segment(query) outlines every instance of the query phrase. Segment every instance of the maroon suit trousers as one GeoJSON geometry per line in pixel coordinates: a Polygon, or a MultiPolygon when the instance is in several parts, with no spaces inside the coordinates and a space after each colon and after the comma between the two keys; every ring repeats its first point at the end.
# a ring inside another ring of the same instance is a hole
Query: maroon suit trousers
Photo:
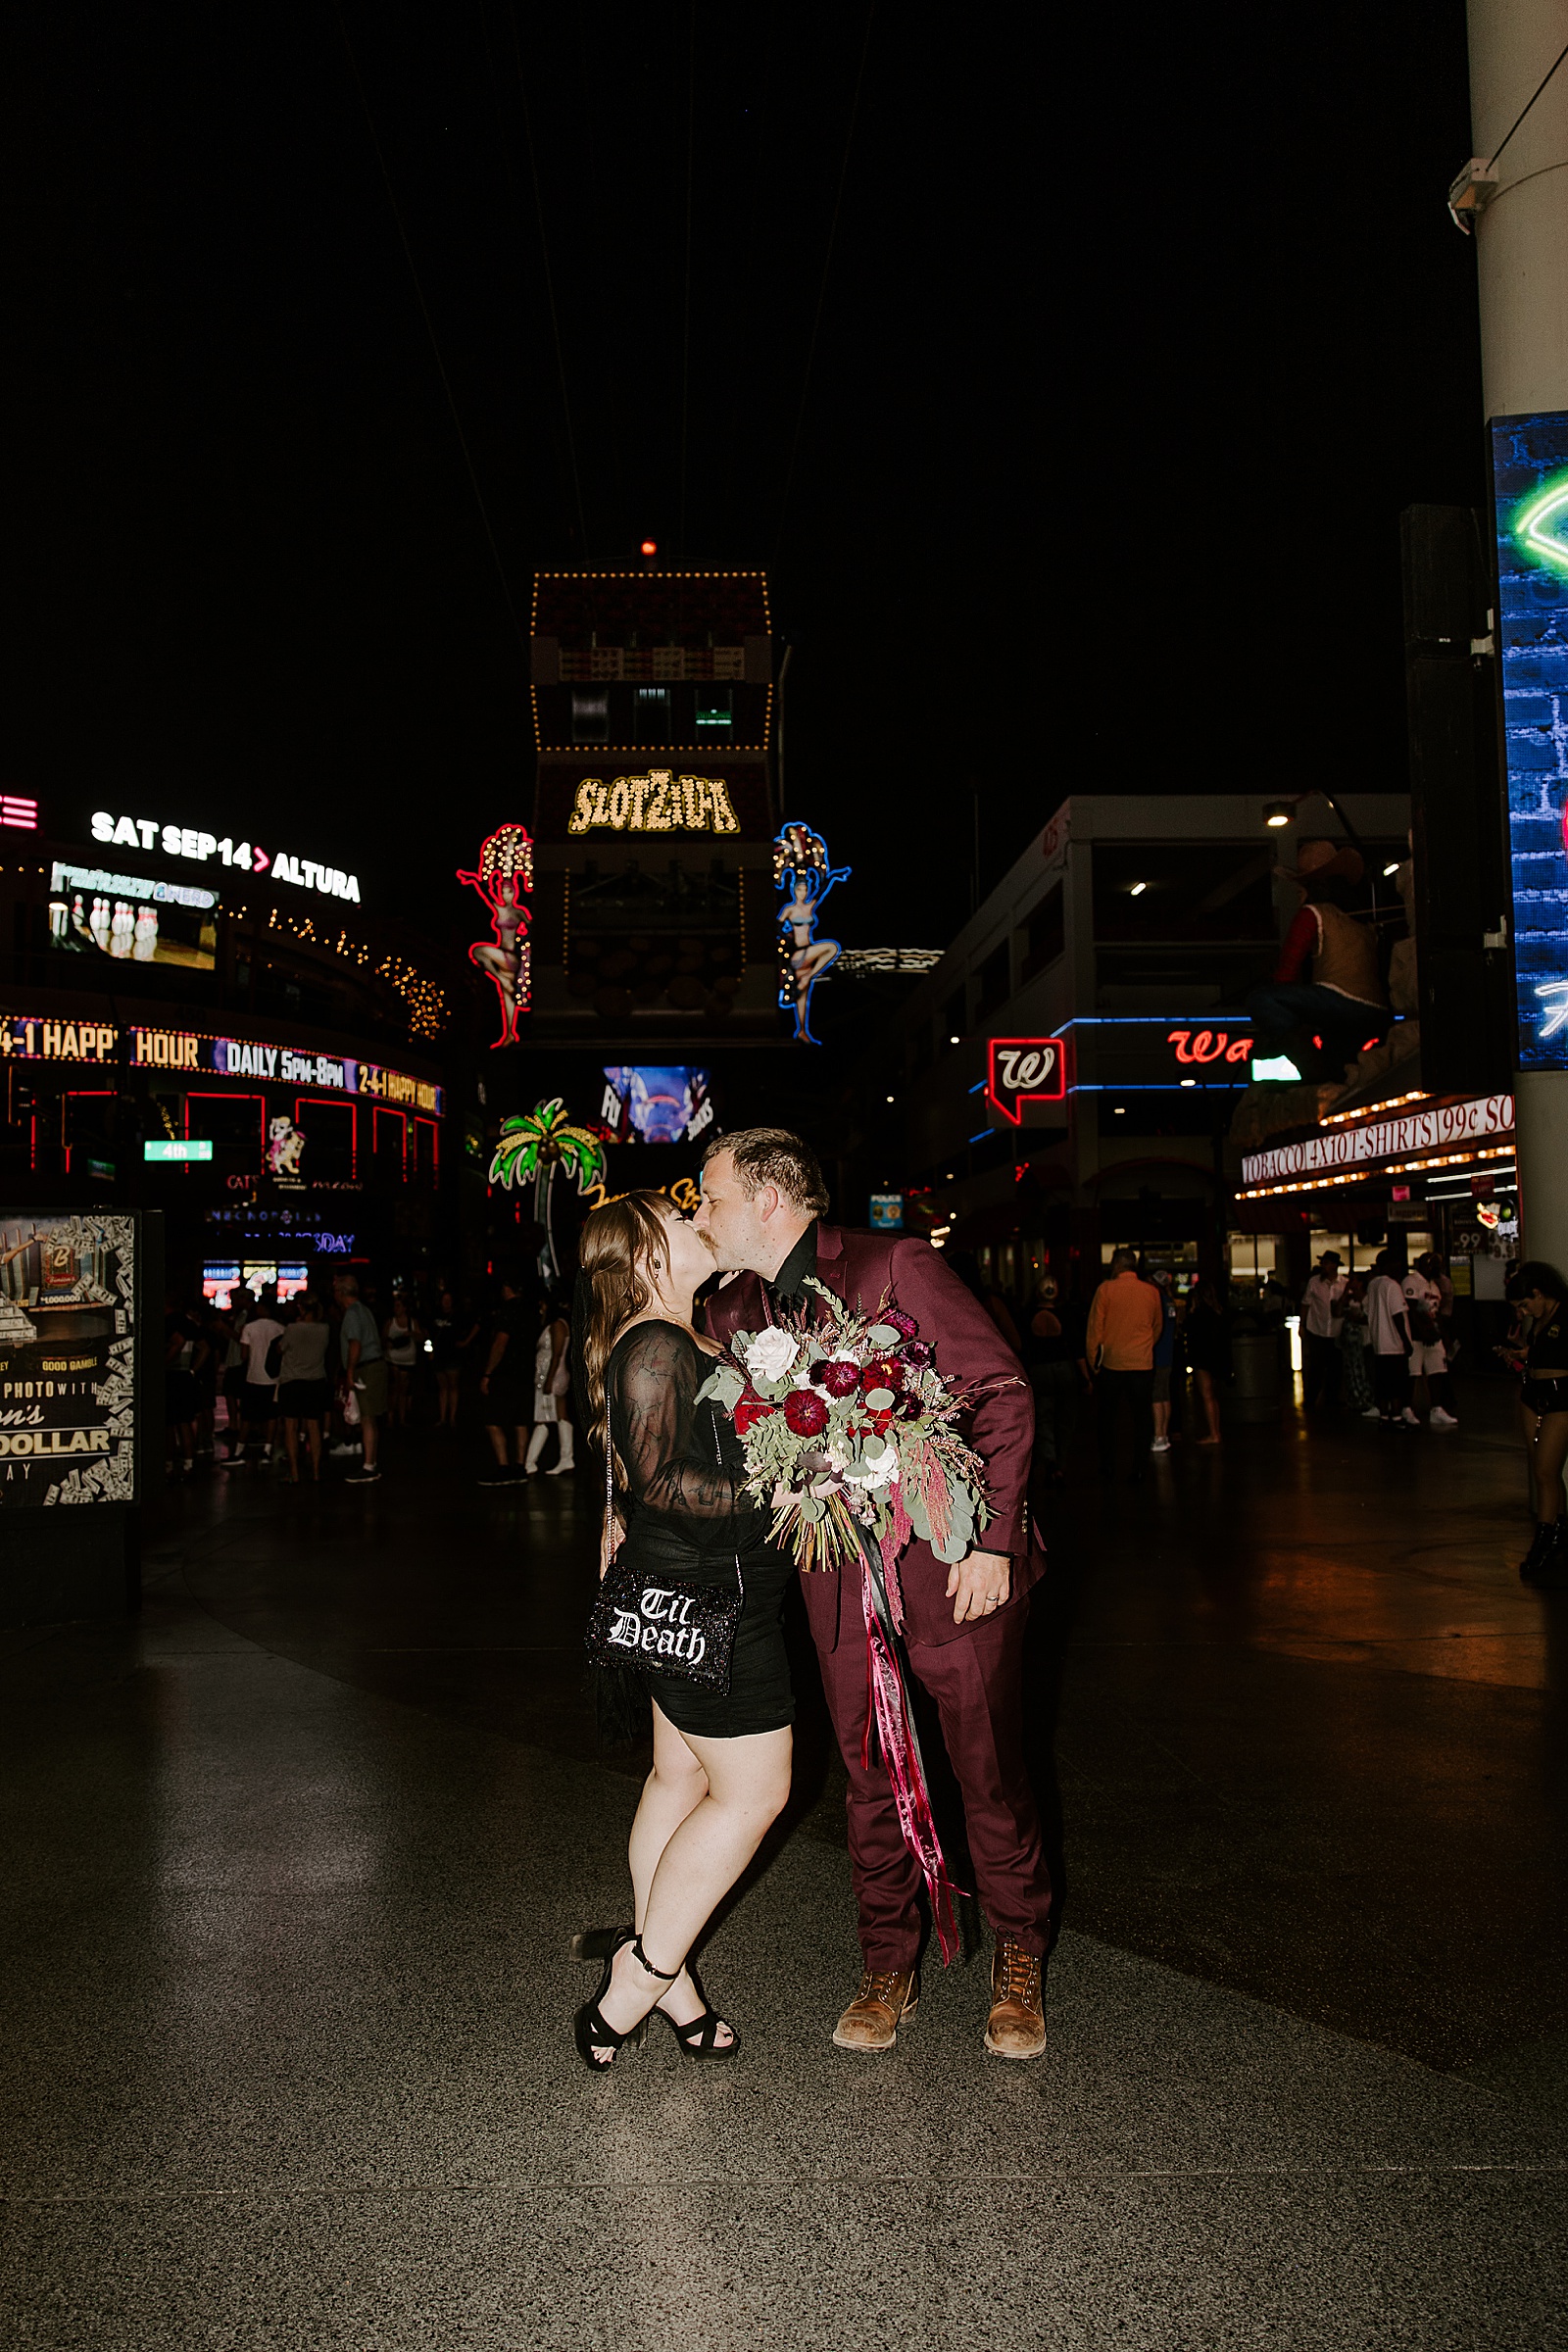
{"type": "MultiPolygon", "coordinates": [[[[907,1652],[912,1673],[938,1707],[947,1751],[962,1794],[976,1891],[993,1931],[1042,1958],[1048,1949],[1051,1890],[1037,1815],[1023,1754],[1021,1650],[1029,1601],[1027,1593],[957,1638],[938,1644],[910,1642],[907,1652]]],[[[863,1762],[868,1703],[867,1661],[858,1575],[844,1578],[841,1623],[838,1575],[810,1574],[802,1578],[830,1710],[848,1774],[848,1840],[865,1967],[878,1972],[911,1966],[920,1944],[920,1871],[903,1838],[889,1777],[872,1742],[872,1762],[863,1762]]]]}

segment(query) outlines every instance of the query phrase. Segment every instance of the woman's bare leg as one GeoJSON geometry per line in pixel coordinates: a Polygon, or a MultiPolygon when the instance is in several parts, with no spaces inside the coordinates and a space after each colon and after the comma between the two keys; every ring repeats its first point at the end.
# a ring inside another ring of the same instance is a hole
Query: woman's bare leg
{"type": "Polygon", "coordinates": [[[675,1749],[663,1750],[671,1778],[657,1797],[645,1839],[638,1839],[634,1873],[646,1869],[659,1828],[669,1822],[645,1891],[639,1886],[639,1931],[650,1959],[660,1969],[680,1971],[672,1984],[643,1969],[627,1944],[616,1955],[611,1987],[600,2007],[607,2023],[623,2034],[655,2005],[663,2006],[679,2025],[700,2013],[700,2003],[684,1968],[687,1953],[711,1913],[748,1865],[788,1797],[793,1744],[790,1729],[727,1740],[709,1740],[677,1733],[655,1703],[656,1768],[644,1795],[660,1781],[659,1742],[662,1732],[685,1746],[697,1769],[694,1774],[683,1771],[675,1749]],[[695,1786],[700,1789],[679,1819],[673,1818],[683,1795],[690,1797],[695,1786]]]}
{"type": "Polygon", "coordinates": [[[690,1745],[654,1702],[654,1761],[630,1834],[628,1852],[634,1894],[634,1922],[639,1934],[646,1920],[648,1899],[657,1867],[670,1838],[709,1792],[708,1777],[690,1745]]]}
{"type": "Polygon", "coordinates": [[[1565,1501],[1563,1478],[1564,1462],[1568,1455],[1568,1413],[1553,1412],[1538,1418],[1532,1460],[1533,1464],[1536,1517],[1544,1525],[1553,1524],[1564,1515],[1565,1501]]]}

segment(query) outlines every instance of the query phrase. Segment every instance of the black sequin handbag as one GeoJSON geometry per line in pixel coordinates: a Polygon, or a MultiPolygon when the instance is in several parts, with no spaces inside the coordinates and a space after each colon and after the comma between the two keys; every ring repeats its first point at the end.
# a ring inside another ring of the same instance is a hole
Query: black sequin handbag
{"type": "MultiPolygon", "coordinates": [[[[624,1560],[624,1545],[604,1578],[587,1625],[585,1640],[590,1660],[597,1666],[628,1668],[729,1692],[733,1644],[745,1598],[738,1552],[735,1558],[735,1587],[705,1584],[636,1568],[624,1560]]],[[[611,1459],[607,1445],[607,1514],[613,1508],[611,1459]]]]}

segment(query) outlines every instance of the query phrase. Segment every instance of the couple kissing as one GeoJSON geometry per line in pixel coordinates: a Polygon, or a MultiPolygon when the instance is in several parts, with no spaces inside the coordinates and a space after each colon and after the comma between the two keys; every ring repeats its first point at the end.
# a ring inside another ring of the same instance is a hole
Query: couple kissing
{"type": "MultiPolygon", "coordinates": [[[[577,1956],[604,1961],[599,1989],[576,2015],[576,2045],[586,2065],[606,2072],[657,2015],[694,2060],[732,2059],[740,2035],[703,1994],[687,1958],[711,1913],[751,1861],[789,1795],[794,1702],[780,1618],[795,1556],[772,1537],[774,1512],[750,1485],[743,1431],[714,1393],[734,1342],[779,1330],[808,1331],[827,1300],[923,1336],[921,1358],[963,1399],[963,1438],[983,1467],[990,1517],[970,1547],[947,1562],[916,1533],[898,1549],[899,1663],[933,1700],[962,1798],[976,1892],[995,1938],[984,2048],[1000,2058],[1031,2059],[1045,2050],[1042,1974],[1049,1941],[1050,1886],[1023,1750],[1021,1663],[1028,1595],[1045,1565],[1026,1503],[1034,1400],[1017,1361],[984,1308],[926,1241],[829,1225],[822,1170],[808,1144],[786,1130],[755,1129],[713,1139],[704,1159],[701,1203],[689,1221],[660,1193],[633,1193],[594,1212],[583,1229],[579,1259],[587,1296],[581,1369],[607,1478],[601,1597],[588,1638],[594,1656],[634,1658],[653,1704],[654,1760],[629,1837],[632,1923],[578,1937],[577,1956]],[[723,1281],[701,1309],[695,1301],[717,1268],[723,1281]]],[[[907,1797],[885,1737],[867,1738],[874,1694],[859,1587],[849,1567],[815,1565],[801,1582],[847,1779],[849,1847],[862,1959],[859,1984],[832,2030],[837,2047],[865,2054],[889,2050],[919,2001],[922,1861],[906,1836],[907,1797]]]]}

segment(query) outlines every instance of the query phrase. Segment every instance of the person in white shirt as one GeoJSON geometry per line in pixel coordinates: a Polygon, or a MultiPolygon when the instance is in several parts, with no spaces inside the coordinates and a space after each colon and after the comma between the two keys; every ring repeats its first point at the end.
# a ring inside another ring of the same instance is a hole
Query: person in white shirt
{"type": "Polygon", "coordinates": [[[1410,1406],[1408,1361],[1411,1349],[1406,1303],[1401,1284],[1387,1250],[1378,1255],[1366,1298],[1374,1391],[1382,1418],[1390,1424],[1419,1426],[1418,1418],[1410,1406]]]}
{"type": "Polygon", "coordinates": [[[267,1452],[275,1411],[276,1377],[268,1375],[267,1358],[273,1342],[282,1339],[285,1327],[273,1314],[274,1295],[265,1291],[238,1337],[245,1363],[243,1409],[247,1454],[255,1448],[267,1452]]]}
{"type": "Polygon", "coordinates": [[[1304,1288],[1301,1300],[1301,1331],[1303,1346],[1303,1401],[1307,1411],[1336,1404],[1340,1364],[1337,1345],[1342,1327],[1347,1281],[1342,1274],[1340,1253],[1331,1250],[1324,1252],[1304,1288]]]}
{"type": "Polygon", "coordinates": [[[1444,1295],[1420,1259],[1405,1276],[1402,1286],[1412,1346],[1407,1369],[1413,1380],[1425,1380],[1429,1426],[1438,1429],[1457,1428],[1446,1351],[1440,1329],[1444,1295]]]}

